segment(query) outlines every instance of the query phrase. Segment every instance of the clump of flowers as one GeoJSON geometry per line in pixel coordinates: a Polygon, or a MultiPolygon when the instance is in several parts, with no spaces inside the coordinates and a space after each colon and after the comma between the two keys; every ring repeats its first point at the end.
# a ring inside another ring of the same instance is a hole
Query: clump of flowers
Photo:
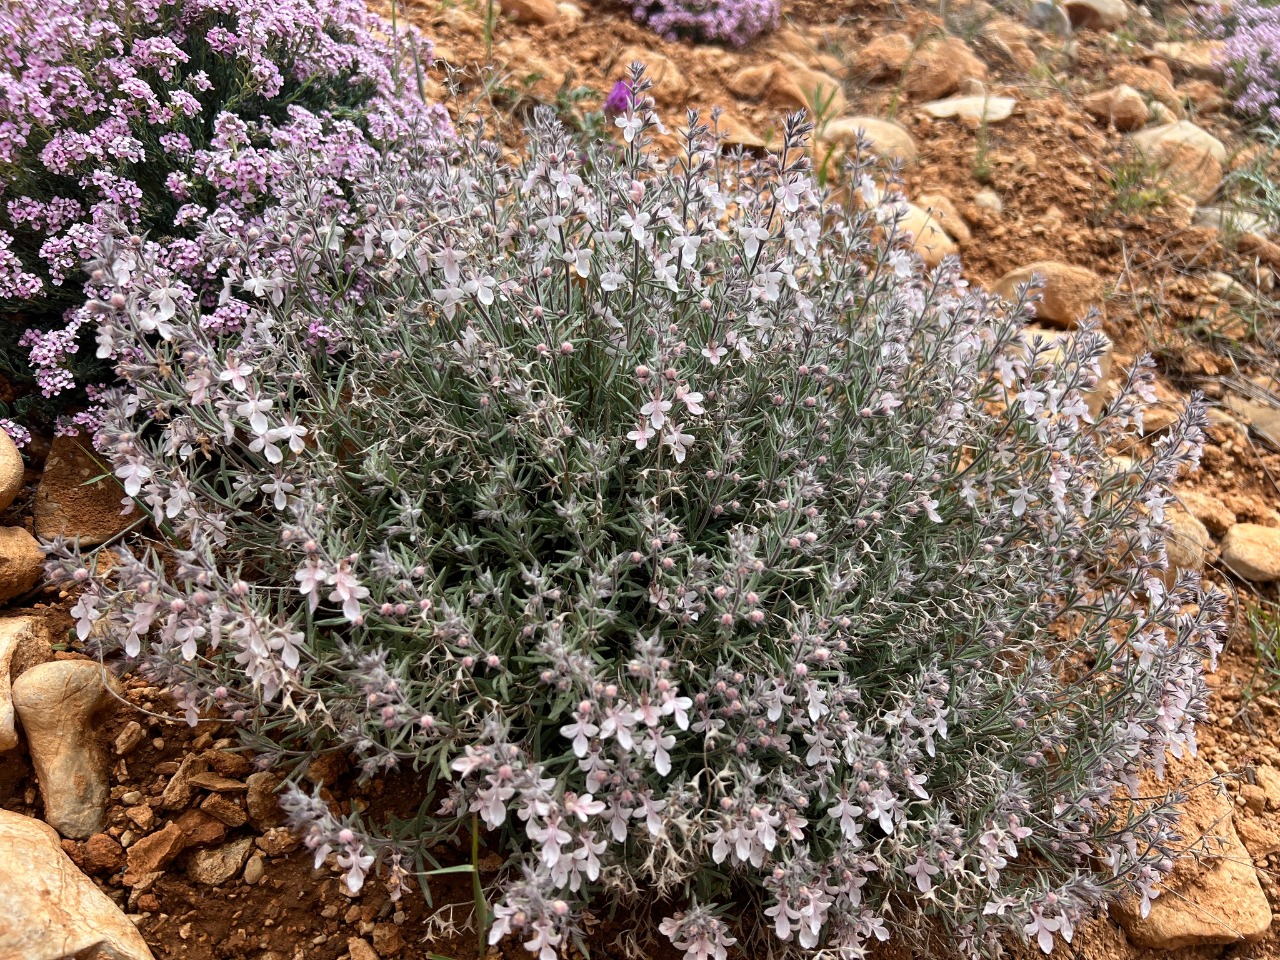
{"type": "Polygon", "coordinates": [[[1254,0],[1243,0],[1228,7],[1214,6],[1207,8],[1207,16],[1213,33],[1224,41],[1217,60],[1235,94],[1234,106],[1240,113],[1280,126],[1280,7],[1254,0]]]}
{"type": "Polygon", "coordinates": [[[1026,310],[966,286],[953,260],[926,276],[902,236],[903,197],[881,192],[862,158],[847,169],[859,202],[843,210],[813,183],[800,114],[788,119],[781,154],[760,159],[726,152],[692,112],[673,158],[649,146],[658,121],[638,70],[617,125],[624,143],[583,150],[547,110],[535,114],[522,163],[470,130],[445,152],[367,160],[347,200],[319,170],[293,174],[258,237],[210,226],[204,241],[222,253],[234,325],[180,281],[171,264],[122,232],[105,243],[94,277],[112,290],[93,309],[126,384],[109,392],[98,441],[135,505],[152,518],[165,550],[120,549],[108,574],[57,540],[49,569],[83,588],[74,611],[80,636],[131,659],[174,691],[192,719],[209,710],[237,722],[265,756],[352,755],[363,777],[413,770],[424,812],[413,824],[377,822],[291,785],[285,801],[308,846],[355,890],[377,876],[398,896],[441,840],[482,838],[508,859],[476,918],[494,944],[510,934],[543,960],[583,937],[585,915],[612,901],[654,903],[652,926],[692,960],[725,957],[728,949],[857,958],[881,940],[917,946],[932,956],[994,956],[1009,935],[1052,949],[1101,903],[1135,893],[1149,907],[1175,836],[1171,798],[1139,798],[1138,774],[1195,747],[1195,722],[1206,710],[1202,662],[1217,655],[1224,599],[1185,574],[1166,590],[1163,513],[1173,478],[1199,455],[1203,409],[1196,403],[1142,461],[1118,467],[1107,451],[1131,446],[1152,390],[1152,364],[1140,361],[1094,420],[1083,395],[1096,386],[1104,338],[1086,327],[1063,354],[1019,340],[1026,310]]]}
{"type": "Polygon", "coordinates": [[[0,5],[0,308],[26,321],[0,324],[20,341],[0,344],[6,357],[26,352],[42,395],[51,398],[77,387],[74,360],[81,380],[103,374],[76,354],[94,326],[86,313],[83,263],[95,255],[107,225],[118,221],[164,245],[158,252],[179,280],[198,293],[216,293],[198,228],[211,215],[229,230],[249,230],[299,150],[339,179],[358,160],[415,127],[440,128],[444,114],[416,96],[415,69],[430,57],[429,47],[413,31],[391,29],[354,0],[5,0],[0,5]]]}
{"type": "Polygon", "coordinates": [[[715,43],[727,43],[740,48],[760,33],[775,29],[779,25],[781,5],[778,0],[637,0],[631,2],[634,18],[645,23],[657,33],[669,39],[686,38],[715,43]]]}

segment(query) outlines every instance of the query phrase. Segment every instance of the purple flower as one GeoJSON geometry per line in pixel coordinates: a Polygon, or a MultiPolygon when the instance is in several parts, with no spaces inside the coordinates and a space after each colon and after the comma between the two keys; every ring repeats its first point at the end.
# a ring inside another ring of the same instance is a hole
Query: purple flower
{"type": "Polygon", "coordinates": [[[605,99],[603,106],[604,113],[609,116],[617,115],[625,112],[632,107],[634,100],[632,88],[626,79],[617,81],[605,99]]]}

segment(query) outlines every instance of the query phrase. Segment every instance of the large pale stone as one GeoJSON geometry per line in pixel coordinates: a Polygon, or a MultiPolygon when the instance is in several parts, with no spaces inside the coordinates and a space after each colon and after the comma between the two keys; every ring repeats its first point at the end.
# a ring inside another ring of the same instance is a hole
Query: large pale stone
{"type": "Polygon", "coordinates": [[[957,117],[990,124],[1002,122],[1010,117],[1017,102],[1014,98],[1006,97],[976,96],[957,96],[924,104],[921,108],[924,112],[935,118],[950,118],[957,117]]]}
{"type": "Polygon", "coordinates": [[[904,34],[895,33],[878,36],[855,53],[853,68],[854,72],[868,80],[886,80],[898,78],[912,57],[914,46],[912,40],[904,34]]]}
{"type": "Polygon", "coordinates": [[[681,103],[688,92],[689,85],[674,60],[655,51],[646,50],[637,46],[631,46],[622,51],[614,62],[616,75],[626,75],[632,63],[638,61],[644,64],[646,68],[645,74],[654,85],[651,92],[658,99],[677,103],[681,103]]]}
{"type": "Polygon", "coordinates": [[[0,809],[0,947],[0,956],[7,960],[153,960],[153,955],[135,926],[96,885],[76,868],[61,848],[58,834],[44,823],[0,809]]]}
{"type": "Polygon", "coordinates": [[[1190,852],[1179,860],[1171,876],[1160,885],[1161,895],[1152,902],[1149,916],[1141,918],[1136,901],[1127,901],[1113,910],[1131,941],[1139,946],[1161,950],[1172,950],[1194,945],[1229,944],[1260,939],[1268,930],[1272,916],[1247,850],[1234,829],[1231,801],[1216,786],[1213,770],[1203,760],[1189,757],[1171,761],[1164,785],[1144,776],[1140,791],[1143,796],[1159,796],[1167,787],[1182,786],[1190,797],[1183,806],[1178,828],[1183,838],[1180,848],[1190,852]]]}
{"type": "Polygon", "coordinates": [[[1224,42],[1216,40],[1183,42],[1177,41],[1157,42],[1152,46],[1155,53],[1166,60],[1179,72],[1201,79],[1213,81],[1221,81],[1222,71],[1219,64],[1224,42]]]}
{"type": "Polygon", "coordinates": [[[1280,580],[1280,529],[1267,527],[1252,523],[1238,523],[1229,529],[1221,542],[1221,553],[1223,562],[1231,571],[1246,580],[1257,583],[1280,580]]]}
{"type": "Polygon", "coordinates": [[[23,527],[0,527],[0,603],[13,599],[32,590],[40,579],[44,558],[38,542],[23,527]]]}
{"type": "Polygon", "coordinates": [[[822,129],[822,139],[831,146],[840,148],[842,153],[852,149],[861,131],[872,145],[872,152],[883,161],[898,160],[905,164],[915,163],[918,158],[918,149],[910,134],[896,123],[872,117],[841,117],[830,122],[822,129]]]}
{"type": "Polygon", "coordinates": [[[554,0],[500,0],[500,7],[502,12],[521,22],[526,22],[544,25],[552,23],[560,15],[554,0]]]}
{"type": "Polygon", "coordinates": [[[1112,30],[1124,24],[1129,16],[1129,9],[1124,0],[1067,0],[1063,4],[1073,27],[1087,29],[1112,30]]]}
{"type": "Polygon", "coordinates": [[[1119,131],[1128,132],[1140,129],[1149,121],[1149,111],[1143,96],[1139,91],[1130,86],[1122,85],[1097,93],[1085,98],[1083,102],[1084,109],[1099,122],[1112,125],[1119,131]]]}
{"type": "Polygon", "coordinates": [[[1197,151],[1208,153],[1221,165],[1225,165],[1227,161],[1227,153],[1225,145],[1211,134],[1189,121],[1184,120],[1145,129],[1131,136],[1132,143],[1145,154],[1159,156],[1161,151],[1172,145],[1184,145],[1194,147],[1197,151]]]}
{"type": "Polygon", "coordinates": [[[915,197],[915,205],[923,209],[939,222],[948,235],[962,245],[971,242],[972,235],[968,225],[949,196],[944,194],[924,193],[915,197]]]}
{"type": "Polygon", "coordinates": [[[137,515],[121,516],[123,490],[108,468],[99,461],[79,437],[59,437],[54,440],[33,503],[34,532],[39,539],[49,540],[60,534],[70,539],[78,539],[82,546],[99,546],[125,529],[136,519],[137,515]]]}
{"type": "Polygon", "coordinates": [[[1253,399],[1230,391],[1224,398],[1227,405],[1235,415],[1269,446],[1276,450],[1280,450],[1280,409],[1268,402],[1253,399]]]}
{"type": "Polygon", "coordinates": [[[1167,584],[1171,585],[1179,572],[1185,570],[1202,574],[1212,547],[1212,540],[1206,526],[1190,512],[1174,506],[1167,511],[1166,518],[1170,526],[1170,532],[1167,538],[1166,549],[1169,565],[1165,579],[1167,584]]]}
{"type": "Polygon", "coordinates": [[[964,81],[971,78],[981,80],[987,78],[987,69],[984,63],[976,57],[962,39],[949,37],[944,39],[927,42],[917,50],[908,64],[904,84],[905,91],[914,98],[925,100],[934,100],[948,95],[959,89],[964,81]]]}
{"type": "Polygon", "coordinates": [[[958,246],[942,225],[940,218],[912,203],[908,203],[906,215],[901,224],[901,228],[912,235],[912,248],[921,258],[926,266],[931,269],[937,266],[946,256],[958,254],[958,246]]]}
{"type": "Polygon", "coordinates": [[[23,463],[20,451],[9,436],[4,430],[0,430],[0,511],[7,509],[15,500],[23,485],[23,463]]]}
{"type": "Polygon", "coordinates": [[[116,702],[123,689],[119,681],[96,662],[78,660],[42,663],[24,672],[13,684],[13,701],[27,740],[43,799],[45,820],[65,837],[84,839],[104,829],[108,791],[107,763],[98,746],[94,718],[116,702]]]}
{"type": "Polygon", "coordinates": [[[14,749],[19,743],[16,728],[11,686],[12,680],[31,667],[52,658],[52,648],[45,623],[41,618],[30,616],[0,618],[0,753],[14,749]]]}
{"type": "Polygon", "coordinates": [[[999,279],[992,291],[1009,300],[1015,299],[1017,288],[1029,282],[1036,274],[1042,279],[1041,300],[1035,306],[1035,315],[1039,319],[1057,326],[1072,327],[1087,315],[1092,307],[1100,306],[1103,292],[1102,280],[1092,270],[1055,261],[1039,261],[1011,271],[999,279]]]}
{"type": "Polygon", "coordinates": [[[1122,63],[1109,72],[1112,82],[1134,89],[1143,95],[1157,101],[1175,113],[1180,112],[1182,108],[1182,99],[1177,92],[1168,76],[1154,69],[1130,63],[1122,63]]]}

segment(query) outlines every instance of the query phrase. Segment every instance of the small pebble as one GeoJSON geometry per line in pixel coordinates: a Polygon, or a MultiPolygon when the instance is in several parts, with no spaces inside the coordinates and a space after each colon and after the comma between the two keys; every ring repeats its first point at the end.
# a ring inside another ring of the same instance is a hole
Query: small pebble
{"type": "Polygon", "coordinates": [[[244,869],[243,878],[245,883],[251,885],[255,885],[263,878],[265,870],[263,858],[255,855],[249,859],[244,869]]]}
{"type": "Polygon", "coordinates": [[[136,790],[132,790],[122,795],[120,799],[125,805],[132,806],[136,805],[142,802],[143,796],[141,792],[136,790]]]}
{"type": "Polygon", "coordinates": [[[161,738],[154,738],[152,741],[152,747],[157,750],[163,750],[165,747],[165,741],[161,738]]]}

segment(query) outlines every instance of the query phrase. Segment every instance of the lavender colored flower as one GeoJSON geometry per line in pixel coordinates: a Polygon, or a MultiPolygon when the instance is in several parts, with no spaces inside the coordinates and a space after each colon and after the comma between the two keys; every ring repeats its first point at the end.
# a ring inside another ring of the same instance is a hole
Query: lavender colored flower
{"type": "MultiPolygon", "coordinates": [[[[108,229],[93,264],[105,289],[91,308],[98,337],[125,382],[104,393],[99,448],[173,549],[168,555],[116,546],[109,566],[58,539],[49,546],[49,573],[75,592],[76,632],[172,689],[192,720],[203,710],[235,722],[267,761],[342,751],[370,778],[395,768],[417,771],[422,828],[334,810],[293,788],[284,801],[308,848],[353,890],[378,878],[396,895],[442,837],[484,833],[506,865],[487,885],[493,944],[509,935],[542,960],[581,938],[591,903],[664,903],[637,922],[636,939],[661,932],[690,960],[722,960],[736,944],[746,955],[863,956],[885,940],[931,956],[995,957],[1005,936],[1057,950],[1090,912],[1131,891],[1150,906],[1176,837],[1173,797],[1139,795],[1139,775],[1192,750],[1206,704],[1203,665],[1220,651],[1224,598],[1188,573],[1168,580],[1165,511],[1173,481],[1199,457],[1205,413],[1200,397],[1135,463],[1111,455],[1132,448],[1154,385],[1151,359],[1139,359],[1095,417],[1083,397],[1097,386],[1105,341],[1089,322],[1062,350],[1021,338],[1033,290],[1009,304],[965,284],[953,259],[926,275],[906,242],[897,190],[845,210],[813,182],[803,116],[787,118],[781,154],[757,159],[726,150],[693,112],[674,157],[657,154],[647,80],[634,71],[626,144],[583,148],[546,109],[535,112],[520,162],[473,129],[446,146],[402,147],[355,163],[346,194],[316,167],[291,166],[255,231],[213,215],[198,242],[220,252],[208,298],[179,278],[164,249],[108,229]]],[[[844,174],[855,185],[875,173],[856,149],[844,174]]]]}
{"type": "Polygon", "coordinates": [[[604,101],[603,106],[604,113],[609,116],[615,116],[626,112],[631,105],[633,94],[629,83],[626,79],[617,81],[604,101]]]}
{"type": "Polygon", "coordinates": [[[1227,6],[1211,6],[1204,9],[1203,15],[1208,22],[1211,33],[1224,41],[1216,59],[1235,94],[1234,108],[1246,115],[1259,118],[1273,125],[1280,125],[1280,7],[1256,0],[1244,0],[1227,6]]]}
{"type": "Polygon", "coordinates": [[[646,23],[656,32],[670,40],[685,37],[712,43],[727,43],[741,48],[760,33],[777,28],[780,19],[781,5],[779,0],[659,0],[655,3],[648,0],[631,0],[634,19],[646,23]]]}
{"type": "Polygon", "coordinates": [[[411,29],[390,27],[366,11],[363,0],[54,0],[38,4],[10,1],[0,4],[0,308],[35,324],[15,343],[0,342],[0,351],[26,348],[36,386],[45,398],[54,398],[107,375],[85,344],[92,325],[82,303],[102,287],[83,272],[112,222],[164,245],[169,268],[202,296],[210,292],[207,272],[217,255],[193,242],[205,217],[218,215],[245,232],[268,203],[275,185],[293,163],[306,162],[341,184],[355,163],[413,128],[445,129],[442,108],[428,106],[412,93],[414,65],[430,59],[430,47],[411,29]]]}

